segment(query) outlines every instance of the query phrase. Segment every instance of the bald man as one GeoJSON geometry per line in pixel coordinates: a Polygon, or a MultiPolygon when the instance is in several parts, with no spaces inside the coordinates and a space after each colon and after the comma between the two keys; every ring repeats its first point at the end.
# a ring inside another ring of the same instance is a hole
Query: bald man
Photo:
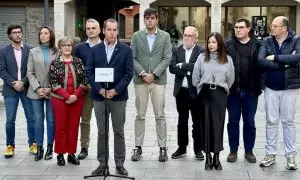
{"type": "Polygon", "coordinates": [[[287,18],[283,16],[277,16],[272,22],[270,26],[271,31],[271,35],[264,40],[260,49],[258,58],[260,67],[262,68],[265,73],[265,87],[264,91],[266,118],[266,143],[265,147],[266,155],[259,166],[267,167],[275,163],[275,159],[277,152],[277,142],[279,121],[281,121],[283,130],[283,142],[287,164],[286,168],[290,170],[295,170],[298,168],[295,160],[296,150],[295,146],[296,142],[295,121],[294,117],[295,115],[295,109],[297,97],[300,86],[299,64],[300,60],[300,40],[299,36],[295,34],[295,32],[289,29],[289,22],[287,18]]]}
{"type": "Polygon", "coordinates": [[[201,150],[201,141],[199,103],[197,99],[197,92],[196,88],[192,84],[192,79],[191,75],[194,68],[194,64],[196,61],[200,53],[204,52],[203,48],[196,44],[198,39],[198,31],[195,27],[189,26],[185,28],[183,36],[183,45],[176,48],[173,51],[171,63],[169,67],[170,72],[175,75],[174,91],[173,94],[176,99],[176,103],[178,115],[177,135],[178,149],[173,153],[171,157],[175,159],[182,157],[186,155],[187,148],[189,140],[188,135],[188,126],[189,112],[191,112],[193,124],[192,136],[194,140],[194,150],[195,156],[197,160],[205,160],[201,150]]]}

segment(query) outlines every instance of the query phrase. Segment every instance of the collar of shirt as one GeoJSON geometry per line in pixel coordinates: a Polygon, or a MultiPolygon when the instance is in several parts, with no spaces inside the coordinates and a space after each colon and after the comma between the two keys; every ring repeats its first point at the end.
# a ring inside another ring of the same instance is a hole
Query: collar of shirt
{"type": "Polygon", "coordinates": [[[100,43],[101,43],[101,39],[99,38],[97,43],[95,44],[94,45],[90,43],[89,39],[87,39],[86,43],[91,47],[92,47],[97,44],[100,43]]]}
{"type": "MultiPolygon", "coordinates": [[[[12,43],[12,47],[16,50],[20,50],[20,48],[16,48],[12,43]]],[[[21,42],[21,47],[23,50],[24,47],[23,42],[21,42]]]]}
{"type": "Polygon", "coordinates": [[[106,40],[104,40],[104,44],[106,49],[114,49],[117,43],[117,39],[115,42],[113,46],[111,47],[108,46],[106,40]]]}
{"type": "Polygon", "coordinates": [[[151,36],[156,36],[158,29],[156,27],[155,33],[152,35],[148,34],[148,30],[146,29],[145,28],[146,35],[151,36]]]}
{"type": "Polygon", "coordinates": [[[193,51],[193,50],[196,45],[195,43],[190,49],[187,49],[185,45],[183,45],[183,49],[186,51],[193,51]]]}

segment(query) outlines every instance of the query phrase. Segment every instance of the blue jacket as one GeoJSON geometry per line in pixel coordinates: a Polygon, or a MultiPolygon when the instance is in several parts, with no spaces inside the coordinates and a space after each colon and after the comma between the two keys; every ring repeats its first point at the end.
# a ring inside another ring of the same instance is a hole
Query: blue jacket
{"type": "MultiPolygon", "coordinates": [[[[274,36],[270,36],[264,39],[258,55],[259,64],[262,69],[265,73],[265,84],[268,88],[268,83],[273,80],[275,81],[279,81],[278,79],[267,75],[276,72],[283,72],[284,88],[282,89],[295,89],[300,88],[300,74],[299,72],[300,68],[299,64],[300,60],[300,37],[293,32],[294,31],[289,30],[287,38],[283,42],[280,49],[279,49],[276,41],[274,36]],[[270,55],[275,55],[274,61],[267,60],[266,57],[270,55]],[[280,52],[278,54],[278,49],[280,52]]],[[[278,89],[273,89],[276,90],[278,89]]]]}
{"type": "MultiPolygon", "coordinates": [[[[2,78],[4,82],[2,95],[5,96],[10,97],[14,96],[18,93],[17,92],[14,88],[12,82],[17,80],[18,69],[13,49],[12,44],[10,44],[5,46],[0,49],[0,78],[2,78]]],[[[26,94],[29,86],[29,83],[26,75],[27,71],[27,65],[29,52],[32,47],[25,44],[23,44],[22,54],[21,63],[21,80],[23,81],[24,85],[24,89],[22,92],[26,94]]]]}
{"type": "Polygon", "coordinates": [[[113,53],[109,63],[107,63],[107,59],[106,54],[104,42],[93,46],[90,52],[88,60],[86,66],[86,74],[89,82],[92,88],[91,95],[91,99],[98,101],[102,101],[104,100],[103,96],[99,94],[100,88],[105,88],[104,83],[95,82],[95,68],[114,68],[114,82],[108,83],[108,88],[106,90],[115,89],[117,95],[110,100],[117,101],[124,101],[128,99],[128,90],[127,88],[131,81],[133,76],[133,59],[132,52],[129,46],[123,43],[117,42],[113,53]]]}
{"type": "Polygon", "coordinates": [[[83,42],[77,45],[74,52],[74,56],[82,60],[83,63],[86,67],[86,65],[89,55],[91,48],[87,42],[86,44],[86,41],[83,42]]]}

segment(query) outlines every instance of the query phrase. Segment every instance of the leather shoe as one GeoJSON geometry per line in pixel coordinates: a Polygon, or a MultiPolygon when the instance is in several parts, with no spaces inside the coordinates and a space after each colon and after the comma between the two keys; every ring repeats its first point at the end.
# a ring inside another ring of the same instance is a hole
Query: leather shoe
{"type": "Polygon", "coordinates": [[[250,152],[246,152],[245,154],[245,158],[248,162],[252,163],[256,163],[256,158],[253,153],[252,151],[250,152]]]}
{"type": "Polygon", "coordinates": [[[195,154],[196,159],[201,161],[204,160],[204,157],[201,150],[196,153],[195,154]]]}
{"type": "Polygon", "coordinates": [[[116,169],[116,173],[120,175],[127,176],[128,176],[128,171],[123,167],[125,166],[117,166],[116,169]]]}
{"type": "Polygon", "coordinates": [[[34,160],[37,161],[41,160],[42,159],[44,154],[44,150],[42,146],[37,146],[37,153],[35,155],[34,160]]]}
{"type": "Polygon", "coordinates": [[[227,162],[235,162],[237,159],[237,152],[230,152],[230,153],[227,157],[227,162]]]}
{"type": "Polygon", "coordinates": [[[57,164],[60,166],[65,166],[65,162],[64,155],[63,154],[59,154],[58,156],[57,154],[57,164]]]}
{"type": "Polygon", "coordinates": [[[75,155],[76,154],[71,153],[73,154],[68,154],[67,161],[71,163],[72,164],[76,165],[80,165],[80,162],[75,155]]]}
{"type": "Polygon", "coordinates": [[[213,166],[214,166],[216,170],[222,170],[222,166],[219,159],[219,153],[214,153],[213,160],[213,166]]]}
{"type": "Polygon", "coordinates": [[[45,160],[49,160],[52,159],[53,149],[53,145],[52,144],[48,144],[46,153],[45,154],[44,160],[45,158],[45,160]]]}
{"type": "Polygon", "coordinates": [[[88,155],[88,149],[84,147],[80,150],[82,151],[78,154],[78,159],[81,159],[79,160],[85,159],[88,155]]]}
{"type": "Polygon", "coordinates": [[[210,153],[206,153],[206,159],[205,166],[205,170],[212,170],[212,158],[210,153]]]}

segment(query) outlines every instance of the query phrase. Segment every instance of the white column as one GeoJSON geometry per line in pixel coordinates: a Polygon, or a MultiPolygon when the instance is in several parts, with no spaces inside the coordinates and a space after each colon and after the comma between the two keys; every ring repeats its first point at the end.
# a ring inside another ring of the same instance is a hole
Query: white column
{"type": "Polygon", "coordinates": [[[222,10],[221,5],[223,4],[219,1],[221,0],[216,0],[211,2],[211,32],[220,32],[221,34],[221,23],[222,13],[221,8],[222,10]]]}
{"type": "MultiPolygon", "coordinates": [[[[145,29],[144,18],[144,11],[148,8],[149,8],[151,3],[155,2],[157,0],[139,0],[140,7],[138,8],[140,8],[139,11],[140,11],[139,16],[139,29],[141,30],[145,29]]],[[[134,2],[136,2],[135,0],[134,2]]]]}
{"type": "Polygon", "coordinates": [[[54,0],[54,29],[56,38],[56,42],[57,41],[61,38],[65,36],[66,36],[66,25],[67,27],[66,20],[67,14],[65,2],[66,3],[72,0],[54,0]]]}

